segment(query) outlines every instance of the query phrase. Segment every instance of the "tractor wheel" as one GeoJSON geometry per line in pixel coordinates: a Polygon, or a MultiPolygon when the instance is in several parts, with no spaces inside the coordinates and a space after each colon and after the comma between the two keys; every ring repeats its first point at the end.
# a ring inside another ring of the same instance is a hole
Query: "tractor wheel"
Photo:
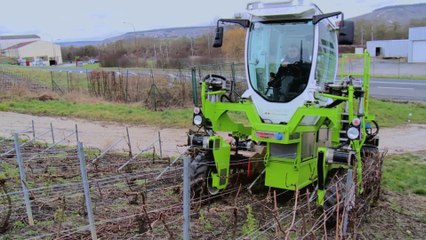
{"type": "Polygon", "coordinates": [[[331,179],[328,182],[324,199],[324,203],[323,207],[326,214],[327,218],[326,222],[328,226],[335,226],[337,220],[342,221],[343,212],[348,208],[350,210],[354,200],[355,192],[355,184],[352,180],[352,185],[348,192],[346,188],[347,178],[347,169],[340,169],[331,175],[331,179]],[[350,200],[349,202],[349,206],[345,206],[345,203],[347,203],[346,199],[350,200]]]}
{"type": "Polygon", "coordinates": [[[219,193],[219,189],[212,186],[211,174],[216,172],[216,169],[213,158],[213,154],[210,152],[199,152],[195,158],[191,161],[190,168],[191,187],[192,197],[197,198],[206,198],[215,195],[219,193]]]}

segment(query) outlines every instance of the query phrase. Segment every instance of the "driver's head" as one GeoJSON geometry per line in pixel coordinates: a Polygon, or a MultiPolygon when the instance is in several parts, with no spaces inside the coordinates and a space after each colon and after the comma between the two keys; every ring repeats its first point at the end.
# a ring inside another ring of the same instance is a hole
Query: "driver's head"
{"type": "Polygon", "coordinates": [[[288,49],[287,54],[288,58],[293,59],[297,59],[299,57],[299,53],[300,51],[297,47],[296,45],[291,45],[288,49]]]}

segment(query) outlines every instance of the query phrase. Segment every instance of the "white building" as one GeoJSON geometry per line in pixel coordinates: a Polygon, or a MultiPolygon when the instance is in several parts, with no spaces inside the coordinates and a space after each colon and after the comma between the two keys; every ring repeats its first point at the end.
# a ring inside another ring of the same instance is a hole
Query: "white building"
{"type": "Polygon", "coordinates": [[[23,65],[30,66],[38,66],[43,65],[47,66],[52,65],[62,64],[62,60],[61,47],[58,45],[50,42],[39,40],[34,40],[32,41],[20,42],[20,43],[7,47],[9,48],[2,49],[2,54],[8,57],[15,58],[23,65]]]}
{"type": "Polygon", "coordinates": [[[410,42],[408,56],[408,62],[426,62],[426,27],[414,27],[409,29],[409,40],[410,42]]]}
{"type": "Polygon", "coordinates": [[[374,56],[386,58],[407,58],[407,61],[411,63],[422,62],[426,62],[426,27],[414,27],[409,29],[409,39],[403,40],[390,40],[368,41],[367,44],[367,49],[371,56],[374,56]]]}
{"type": "Polygon", "coordinates": [[[14,45],[26,42],[36,41],[42,39],[37,35],[6,35],[4,36],[0,36],[0,50],[6,49],[14,45]]]}
{"type": "Polygon", "coordinates": [[[367,49],[371,56],[387,58],[408,58],[409,44],[410,40],[378,40],[376,41],[368,41],[367,44],[367,49]]]}

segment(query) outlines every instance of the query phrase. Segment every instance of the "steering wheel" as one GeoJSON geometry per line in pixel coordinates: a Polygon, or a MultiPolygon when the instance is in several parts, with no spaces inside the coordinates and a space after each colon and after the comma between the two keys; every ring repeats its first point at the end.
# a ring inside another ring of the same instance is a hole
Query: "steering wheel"
{"type": "Polygon", "coordinates": [[[210,78],[212,79],[210,80],[215,80],[213,79],[218,78],[224,81],[226,81],[226,78],[220,75],[214,74],[208,74],[204,77],[203,77],[202,81],[205,81],[210,78]]]}
{"type": "MultiPolygon", "coordinates": [[[[232,91],[232,86],[230,90],[226,87],[224,87],[225,83],[227,82],[226,78],[220,75],[214,74],[208,74],[201,80],[204,82],[206,82],[208,90],[209,91],[215,91],[224,90],[227,92],[232,91]]],[[[226,94],[221,95],[220,100],[222,103],[224,98],[225,99],[229,102],[233,102],[231,98],[231,93],[228,95],[224,95],[226,94]]]]}

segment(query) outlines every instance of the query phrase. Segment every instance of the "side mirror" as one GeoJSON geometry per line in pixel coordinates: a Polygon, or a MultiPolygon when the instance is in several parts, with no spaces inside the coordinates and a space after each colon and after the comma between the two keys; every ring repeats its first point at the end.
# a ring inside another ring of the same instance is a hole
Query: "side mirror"
{"type": "Polygon", "coordinates": [[[213,46],[215,48],[221,47],[222,46],[223,38],[223,31],[224,31],[223,27],[217,27],[216,30],[213,46]]]}
{"type": "Polygon", "coordinates": [[[340,25],[338,40],[339,44],[342,44],[349,45],[353,44],[354,38],[354,22],[352,21],[342,21],[340,25]]]}
{"type": "Polygon", "coordinates": [[[342,21],[343,19],[343,13],[339,11],[340,12],[325,13],[327,14],[314,15],[312,20],[314,25],[315,25],[322,20],[328,18],[336,16],[342,15],[342,21]]]}

